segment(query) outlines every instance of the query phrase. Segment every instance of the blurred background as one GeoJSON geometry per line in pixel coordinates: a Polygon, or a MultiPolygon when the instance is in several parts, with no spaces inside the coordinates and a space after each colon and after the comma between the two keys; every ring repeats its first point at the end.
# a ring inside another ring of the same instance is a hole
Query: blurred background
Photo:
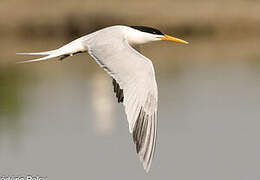
{"type": "Polygon", "coordinates": [[[260,180],[260,130],[260,53],[259,49],[260,15],[260,4],[258,0],[167,0],[143,1],[133,0],[129,1],[117,0],[96,1],[80,0],[23,0],[0,0],[0,7],[0,121],[0,175],[35,175],[46,176],[50,179],[150,179],[207,180],[260,180]],[[176,43],[162,42],[148,44],[141,47],[141,52],[153,61],[156,72],[159,90],[159,117],[158,142],[155,156],[150,173],[145,173],[136,155],[123,106],[117,103],[112,87],[112,79],[86,54],[80,54],[60,62],[56,60],[26,64],[15,64],[15,62],[34,58],[32,57],[15,55],[16,52],[34,52],[54,49],[74,39],[107,26],[116,24],[131,25],[144,25],[157,28],[166,33],[190,42],[188,46],[176,43]]]}

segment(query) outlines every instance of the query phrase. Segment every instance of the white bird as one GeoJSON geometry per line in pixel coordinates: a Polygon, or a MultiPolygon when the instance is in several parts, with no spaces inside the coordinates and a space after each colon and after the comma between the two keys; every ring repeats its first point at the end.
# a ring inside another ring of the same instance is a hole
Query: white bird
{"type": "Polygon", "coordinates": [[[45,55],[45,57],[21,62],[20,63],[39,61],[46,60],[51,58],[60,57],[60,60],[78,53],[88,52],[94,59],[113,79],[114,92],[115,92],[119,103],[122,102],[124,106],[129,126],[129,130],[132,134],[136,149],[144,168],[148,172],[150,168],[154,153],[156,141],[157,127],[158,92],[153,64],[150,60],[135,50],[132,46],[135,45],[142,44],[154,41],[165,40],[178,42],[188,44],[186,41],[166,35],[154,28],[143,26],[129,26],[117,25],[102,29],[77,39],[55,50],[31,53],[18,53],[16,54],[33,55],[45,55]]]}

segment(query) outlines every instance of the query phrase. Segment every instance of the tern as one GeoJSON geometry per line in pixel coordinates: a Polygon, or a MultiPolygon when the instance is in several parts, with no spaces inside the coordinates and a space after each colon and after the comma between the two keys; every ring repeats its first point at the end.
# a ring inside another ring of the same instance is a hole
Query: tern
{"type": "Polygon", "coordinates": [[[187,44],[189,43],[185,41],[165,34],[154,28],[143,26],[132,26],[116,25],[102,29],[79,38],[57,49],[43,52],[27,53],[18,53],[16,54],[31,55],[44,55],[44,57],[36,59],[21,62],[19,63],[41,61],[57,57],[61,60],[70,56],[80,53],[88,52],[99,65],[112,77],[113,81],[114,91],[117,97],[118,103],[123,103],[129,126],[129,130],[132,135],[136,147],[136,151],[141,161],[146,172],[149,171],[154,154],[156,142],[157,130],[158,92],[154,68],[151,60],[147,58],[134,49],[133,46],[155,41],[165,40],[187,44]]]}

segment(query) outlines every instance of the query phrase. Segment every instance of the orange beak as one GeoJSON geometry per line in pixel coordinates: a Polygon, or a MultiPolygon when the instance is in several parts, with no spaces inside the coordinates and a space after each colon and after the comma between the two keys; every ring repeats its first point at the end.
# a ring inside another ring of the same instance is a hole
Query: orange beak
{"type": "Polygon", "coordinates": [[[164,35],[163,37],[159,37],[160,39],[170,41],[179,42],[180,43],[189,44],[189,43],[181,39],[176,38],[168,35],[164,35]]]}

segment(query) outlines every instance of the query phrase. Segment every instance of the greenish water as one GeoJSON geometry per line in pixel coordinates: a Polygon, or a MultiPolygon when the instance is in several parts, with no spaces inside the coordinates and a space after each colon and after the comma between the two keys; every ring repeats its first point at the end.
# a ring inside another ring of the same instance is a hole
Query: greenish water
{"type": "Polygon", "coordinates": [[[28,57],[15,56],[13,51],[46,50],[54,48],[68,41],[63,39],[43,40],[36,39],[29,41],[13,41],[13,49],[0,57],[3,63],[0,67],[0,175],[24,175],[28,174],[46,176],[50,179],[186,179],[236,180],[241,179],[259,179],[260,157],[259,129],[260,123],[260,56],[255,44],[249,43],[239,44],[236,40],[228,43],[221,41],[205,39],[200,40],[192,39],[189,46],[174,45],[167,43],[154,43],[141,48],[142,53],[153,60],[156,71],[159,93],[159,118],[158,143],[155,156],[150,174],[146,175],[137,158],[122,105],[117,103],[112,87],[111,78],[102,71],[88,55],[84,54],[69,58],[65,61],[60,62],[53,60],[46,62],[16,65],[12,62],[23,60],[28,57]]]}

